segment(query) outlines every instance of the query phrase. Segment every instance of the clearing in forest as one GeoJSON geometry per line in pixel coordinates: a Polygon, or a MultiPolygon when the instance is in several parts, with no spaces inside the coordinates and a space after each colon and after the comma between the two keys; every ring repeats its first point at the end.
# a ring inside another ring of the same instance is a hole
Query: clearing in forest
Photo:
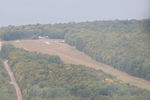
{"type": "Polygon", "coordinates": [[[63,42],[59,42],[63,40],[49,39],[41,39],[39,40],[20,40],[19,42],[17,41],[13,41],[7,42],[13,44],[17,47],[22,48],[23,48],[30,51],[34,51],[46,54],[55,55],[60,57],[62,61],[66,62],[64,63],[75,64],[79,64],[87,66],[93,68],[97,70],[99,70],[99,69],[106,73],[116,77],[117,78],[123,82],[131,84],[144,89],[150,90],[150,81],[145,80],[141,78],[139,78],[132,76],[128,75],[128,74],[118,70],[108,65],[97,62],[93,60],[87,55],[77,50],[76,48],[69,45],[63,42]],[[50,43],[50,45],[49,45],[45,43],[50,43]]]}

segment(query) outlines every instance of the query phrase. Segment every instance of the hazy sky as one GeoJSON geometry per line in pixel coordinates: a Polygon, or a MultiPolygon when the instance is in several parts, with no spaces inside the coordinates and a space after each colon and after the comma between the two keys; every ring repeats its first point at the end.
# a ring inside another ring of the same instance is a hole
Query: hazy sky
{"type": "Polygon", "coordinates": [[[74,22],[98,20],[102,20],[123,19],[139,19],[150,18],[150,0],[0,0],[0,26],[13,25],[29,24],[42,23],[53,23],[74,22]]]}

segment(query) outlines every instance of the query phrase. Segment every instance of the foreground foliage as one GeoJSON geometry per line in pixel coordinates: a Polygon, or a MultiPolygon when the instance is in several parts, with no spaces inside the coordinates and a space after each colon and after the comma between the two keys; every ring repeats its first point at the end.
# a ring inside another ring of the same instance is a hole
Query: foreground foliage
{"type": "Polygon", "coordinates": [[[6,58],[9,60],[9,64],[14,73],[23,95],[23,99],[26,100],[115,100],[149,100],[150,98],[150,92],[145,90],[140,89],[136,87],[121,82],[115,78],[111,76],[106,74],[99,70],[99,71],[79,65],[74,65],[64,64],[58,57],[45,55],[33,52],[29,52],[22,49],[18,49],[14,47],[11,45],[3,45],[1,53],[1,57],[6,58]]]}

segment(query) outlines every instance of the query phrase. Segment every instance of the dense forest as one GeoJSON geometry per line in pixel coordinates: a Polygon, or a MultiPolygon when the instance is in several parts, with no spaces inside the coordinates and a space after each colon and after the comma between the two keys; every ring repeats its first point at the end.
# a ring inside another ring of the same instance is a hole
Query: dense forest
{"type": "Polygon", "coordinates": [[[65,64],[61,61],[59,57],[55,56],[46,55],[34,52],[29,52],[22,49],[15,48],[12,45],[6,44],[2,46],[2,49],[0,53],[1,58],[9,60],[9,64],[14,74],[21,89],[23,95],[23,99],[26,100],[149,100],[150,98],[150,92],[145,90],[140,89],[136,87],[123,83],[115,78],[102,72],[101,70],[96,71],[96,70],[79,65],[75,65],[65,64]]]}
{"type": "Polygon", "coordinates": [[[7,72],[4,67],[2,59],[0,59],[0,100],[16,100],[17,99],[16,94],[16,92],[14,88],[10,83],[10,80],[7,72]]]}
{"type": "MultiPolygon", "coordinates": [[[[94,25],[93,26],[96,29],[86,30],[82,30],[78,32],[70,33],[69,33],[65,36],[66,42],[70,44],[71,45],[76,46],[77,49],[84,52],[89,55],[94,59],[98,61],[103,63],[108,64],[116,68],[135,76],[144,78],[148,80],[150,80],[150,44],[149,46],[150,40],[150,20],[145,20],[147,21],[123,21],[119,23],[115,22],[115,20],[112,24],[111,22],[107,22],[101,23],[103,24],[98,23],[94,25]],[[104,27],[106,28],[101,28],[104,27]]],[[[91,29],[89,28],[93,25],[87,25],[87,29],[91,29]]]]}
{"type": "Polygon", "coordinates": [[[150,40],[150,19],[145,19],[147,20],[127,20],[121,21],[117,20],[111,21],[101,21],[87,22],[79,23],[57,24],[51,25],[49,24],[45,25],[39,24],[35,25],[13,26],[4,27],[0,28],[0,36],[2,40],[7,40],[28,39],[38,39],[38,36],[49,36],[49,38],[63,39],[64,38],[68,44],[75,46],[78,50],[82,51],[90,56],[97,61],[105,63],[130,74],[131,75],[143,78],[150,80],[150,44],[149,46],[150,40]]]}
{"type": "MultiPolygon", "coordinates": [[[[82,30],[78,32],[70,33],[72,34],[69,33],[65,36],[66,42],[70,44],[71,45],[76,46],[77,49],[84,52],[89,55],[94,59],[100,62],[102,62],[106,64],[108,64],[116,68],[126,72],[130,74],[135,76],[144,78],[148,80],[150,80],[150,44],[149,46],[150,40],[150,31],[146,30],[143,30],[139,27],[137,30],[133,28],[131,27],[134,27],[129,24],[129,25],[124,24],[121,26],[125,28],[122,29],[127,29],[123,31],[119,30],[116,33],[117,29],[115,31],[111,30],[106,32],[99,32],[86,30],[82,30]],[[131,28],[133,29],[129,30],[126,30],[130,28],[131,28]]],[[[111,26],[117,27],[115,24],[111,26]]],[[[150,25],[146,27],[150,28],[150,25]]]]}

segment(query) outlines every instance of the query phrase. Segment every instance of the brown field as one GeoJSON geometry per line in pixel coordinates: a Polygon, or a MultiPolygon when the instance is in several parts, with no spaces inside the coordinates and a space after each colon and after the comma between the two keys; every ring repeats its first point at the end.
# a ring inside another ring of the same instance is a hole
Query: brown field
{"type": "Polygon", "coordinates": [[[97,70],[100,69],[104,72],[113,76],[114,76],[123,82],[128,83],[135,86],[145,89],[150,90],[150,81],[145,80],[141,78],[136,78],[138,77],[131,76],[112,67],[111,66],[100,63],[97,62],[93,60],[87,55],[79,51],[73,47],[72,47],[65,43],[61,42],[59,41],[61,40],[47,39],[43,39],[39,40],[20,40],[8,42],[15,45],[16,47],[23,48],[29,51],[34,51],[46,54],[55,55],[60,57],[62,61],[66,62],[64,63],[75,64],[79,64],[87,66],[91,68],[93,68],[97,70]]]}

